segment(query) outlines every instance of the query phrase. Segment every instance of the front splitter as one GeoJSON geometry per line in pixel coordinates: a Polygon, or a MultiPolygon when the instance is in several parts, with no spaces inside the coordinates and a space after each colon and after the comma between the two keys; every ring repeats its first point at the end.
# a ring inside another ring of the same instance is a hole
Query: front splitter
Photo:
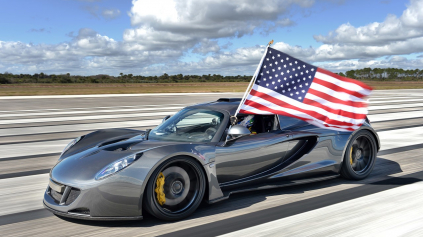
{"type": "Polygon", "coordinates": [[[43,200],[43,204],[45,208],[51,212],[56,215],[65,217],[70,218],[86,220],[105,221],[116,221],[135,220],[142,220],[143,218],[143,216],[123,217],[93,217],[89,215],[83,214],[74,213],[64,212],[58,211],[47,206],[43,200]]]}

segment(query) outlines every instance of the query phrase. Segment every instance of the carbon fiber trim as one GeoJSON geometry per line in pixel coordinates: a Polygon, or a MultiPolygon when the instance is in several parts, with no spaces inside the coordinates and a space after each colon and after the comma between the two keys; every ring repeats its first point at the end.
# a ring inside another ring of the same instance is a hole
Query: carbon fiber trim
{"type": "Polygon", "coordinates": [[[46,205],[43,200],[43,204],[46,209],[56,215],[65,217],[70,218],[88,220],[108,221],[131,220],[142,220],[143,218],[143,216],[126,217],[93,217],[89,215],[73,213],[67,213],[58,211],[51,208],[46,205]]]}

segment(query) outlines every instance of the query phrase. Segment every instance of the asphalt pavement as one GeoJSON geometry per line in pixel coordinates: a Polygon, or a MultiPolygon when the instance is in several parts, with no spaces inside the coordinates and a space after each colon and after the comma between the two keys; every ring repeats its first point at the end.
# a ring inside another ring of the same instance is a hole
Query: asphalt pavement
{"type": "Polygon", "coordinates": [[[369,118],[380,137],[382,146],[373,172],[367,179],[360,181],[349,181],[341,178],[292,187],[230,195],[230,199],[211,205],[202,205],[190,218],[177,222],[164,222],[147,215],[140,221],[110,222],[95,222],[60,218],[43,209],[42,200],[48,181],[48,172],[56,162],[61,151],[73,138],[102,128],[131,128],[143,130],[154,127],[167,115],[171,115],[186,106],[225,97],[241,97],[242,93],[153,94],[133,95],[42,96],[0,97],[0,236],[155,236],[159,235],[180,236],[390,236],[423,236],[423,160],[423,90],[388,90],[384,91],[374,91],[370,99],[369,118]]]}

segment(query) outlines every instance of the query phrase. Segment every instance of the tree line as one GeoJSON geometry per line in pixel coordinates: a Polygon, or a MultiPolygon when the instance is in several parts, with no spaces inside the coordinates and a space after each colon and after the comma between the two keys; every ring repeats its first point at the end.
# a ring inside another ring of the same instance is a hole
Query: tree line
{"type": "Polygon", "coordinates": [[[408,81],[423,80],[423,70],[416,69],[412,70],[406,70],[399,68],[362,68],[364,69],[352,70],[346,71],[345,74],[341,72],[339,75],[344,76],[355,79],[362,80],[366,80],[387,81],[391,80],[408,81]]]}
{"type": "MultiPolygon", "coordinates": [[[[169,75],[166,73],[160,76],[146,76],[120,73],[120,76],[112,76],[103,74],[88,76],[70,75],[70,73],[64,74],[47,74],[43,73],[29,74],[14,74],[6,72],[4,73],[0,73],[0,84],[38,83],[173,83],[196,82],[249,82],[253,76],[248,75],[224,76],[218,74],[198,75],[181,75],[183,74],[169,75]]],[[[392,81],[396,80],[403,81],[410,81],[423,80],[423,70],[416,69],[414,70],[407,70],[396,68],[362,68],[364,69],[353,70],[337,73],[340,75],[355,79],[369,81],[392,81]]]]}
{"type": "Polygon", "coordinates": [[[103,74],[90,76],[84,76],[65,74],[50,74],[50,75],[42,73],[36,74],[14,74],[5,72],[7,73],[0,74],[0,84],[36,83],[173,83],[196,82],[249,82],[253,76],[240,75],[234,76],[224,76],[215,74],[201,75],[184,75],[180,74],[174,75],[169,75],[166,73],[160,76],[146,76],[120,73],[120,76],[112,76],[103,74]]]}

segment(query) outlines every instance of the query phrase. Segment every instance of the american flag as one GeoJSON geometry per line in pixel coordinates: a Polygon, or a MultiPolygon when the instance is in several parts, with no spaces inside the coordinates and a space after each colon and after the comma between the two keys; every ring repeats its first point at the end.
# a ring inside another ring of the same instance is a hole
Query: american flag
{"type": "Polygon", "coordinates": [[[353,131],[361,126],[364,122],[368,112],[367,107],[367,100],[364,98],[371,93],[372,88],[365,84],[359,81],[343,77],[336,74],[309,64],[267,46],[265,54],[263,57],[260,69],[255,76],[255,81],[251,90],[246,98],[241,103],[239,113],[248,114],[277,114],[297,118],[308,122],[316,126],[341,131],[353,131]]]}

